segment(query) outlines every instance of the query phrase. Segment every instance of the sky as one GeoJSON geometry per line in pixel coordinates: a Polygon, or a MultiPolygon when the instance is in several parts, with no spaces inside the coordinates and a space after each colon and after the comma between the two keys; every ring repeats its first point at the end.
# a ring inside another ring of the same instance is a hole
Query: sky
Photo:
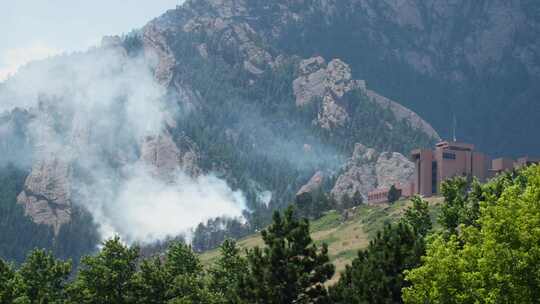
{"type": "Polygon", "coordinates": [[[0,82],[15,72],[21,66],[33,60],[42,59],[65,52],[81,51],[98,44],[103,36],[108,35],[127,33],[134,29],[139,28],[152,19],[162,14],[168,9],[173,9],[184,0],[0,0],[0,82]]]}

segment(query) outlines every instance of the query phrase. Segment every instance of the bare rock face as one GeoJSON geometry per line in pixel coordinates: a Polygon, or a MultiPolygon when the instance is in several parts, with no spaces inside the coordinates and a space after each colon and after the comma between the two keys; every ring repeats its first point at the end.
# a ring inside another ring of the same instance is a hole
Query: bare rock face
{"type": "Polygon", "coordinates": [[[315,57],[301,61],[299,68],[300,77],[293,81],[293,88],[296,99],[296,106],[302,106],[310,103],[314,98],[324,96],[326,89],[326,61],[321,57],[315,57]]]}
{"type": "Polygon", "coordinates": [[[312,193],[320,189],[321,188],[324,181],[324,173],[321,171],[317,171],[314,175],[308,182],[307,184],[303,185],[297,193],[296,195],[297,197],[302,195],[306,193],[312,193]]]}
{"type": "Polygon", "coordinates": [[[422,131],[432,138],[440,139],[440,137],[430,124],[425,121],[413,111],[367,88],[365,81],[353,79],[351,68],[344,62],[338,59],[331,60],[327,65],[323,57],[313,57],[300,62],[298,69],[299,77],[293,81],[293,89],[296,99],[296,105],[301,107],[321,99],[321,110],[318,116],[318,123],[322,128],[329,129],[336,127],[343,126],[349,118],[349,114],[340,102],[341,98],[347,93],[357,89],[361,90],[369,97],[371,101],[376,103],[382,107],[390,110],[398,120],[405,120],[414,128],[422,131]]]}
{"type": "Polygon", "coordinates": [[[34,165],[30,174],[26,179],[24,189],[17,198],[18,203],[24,206],[26,215],[30,216],[35,223],[49,225],[53,227],[55,233],[58,233],[61,226],[70,221],[71,207],[71,184],[72,170],[70,164],[52,155],[51,158],[42,160],[38,162],[34,165]]]}
{"type": "Polygon", "coordinates": [[[57,139],[59,135],[57,130],[61,124],[61,115],[56,107],[54,98],[42,96],[39,102],[38,108],[30,110],[28,128],[33,130],[30,134],[29,138],[34,149],[34,162],[30,174],[25,180],[24,189],[17,198],[17,202],[23,205],[27,216],[31,217],[35,223],[52,226],[56,234],[61,226],[70,221],[72,188],[71,190],[73,152],[69,149],[61,147],[53,143],[58,143],[57,139]]]}
{"type": "Polygon", "coordinates": [[[373,149],[368,148],[361,144],[356,144],[353,155],[344,167],[344,172],[338,178],[331,192],[338,202],[341,202],[345,195],[352,197],[357,192],[361,194],[365,200],[369,192],[379,187],[389,187],[393,184],[406,183],[410,181],[414,173],[414,164],[401,154],[388,152],[379,153],[373,149]]]}
{"type": "Polygon", "coordinates": [[[296,99],[297,106],[303,106],[311,103],[317,98],[322,99],[322,110],[319,114],[318,123],[322,128],[330,129],[336,126],[343,126],[345,122],[349,119],[349,115],[338,101],[348,92],[365,86],[364,82],[353,80],[350,67],[342,61],[338,59],[332,60],[328,65],[322,57],[315,57],[301,61],[299,68],[299,72],[300,76],[293,81],[293,88],[296,99]]]}
{"type": "Polygon", "coordinates": [[[155,23],[150,23],[143,28],[142,40],[146,56],[156,61],[155,76],[159,83],[166,86],[170,83],[173,77],[176,61],[174,55],[167,42],[165,35],[165,31],[161,30],[155,23]]]}
{"type": "MultiPolygon", "coordinates": [[[[201,9],[200,4],[194,1],[190,1],[185,4],[183,8],[187,11],[190,16],[184,24],[182,30],[189,33],[203,33],[218,42],[218,52],[222,52],[227,53],[234,52],[241,56],[244,69],[255,76],[263,73],[266,67],[271,67],[274,63],[274,58],[265,48],[261,42],[262,38],[253,28],[251,24],[242,19],[248,15],[248,6],[245,0],[210,0],[205,3],[208,7],[201,9]]],[[[202,52],[203,55],[207,56],[207,52],[202,52]]]]}
{"type": "Polygon", "coordinates": [[[347,195],[351,198],[358,191],[365,199],[368,192],[375,188],[377,184],[377,180],[374,163],[377,161],[378,154],[374,149],[368,148],[361,144],[356,144],[353,155],[344,168],[344,173],[339,176],[331,192],[337,201],[341,202],[344,196],[347,195]]]}
{"type": "Polygon", "coordinates": [[[384,152],[380,154],[375,165],[375,170],[377,178],[377,186],[381,188],[388,188],[392,185],[400,184],[404,184],[412,180],[414,173],[414,163],[408,160],[406,157],[399,153],[384,152]]]}
{"type": "Polygon", "coordinates": [[[145,139],[141,146],[141,159],[150,169],[153,176],[162,180],[168,183],[174,183],[179,169],[182,170],[189,175],[194,176],[199,175],[201,170],[198,166],[198,155],[195,149],[188,149],[185,151],[181,151],[174,141],[170,134],[166,133],[158,136],[150,136],[145,139]]]}

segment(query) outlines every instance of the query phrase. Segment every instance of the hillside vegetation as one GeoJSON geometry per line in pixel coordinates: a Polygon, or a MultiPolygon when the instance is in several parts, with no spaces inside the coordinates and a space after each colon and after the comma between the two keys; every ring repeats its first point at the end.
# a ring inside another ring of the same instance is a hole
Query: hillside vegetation
{"type": "MultiPolygon", "coordinates": [[[[312,221],[310,224],[311,235],[316,244],[320,244],[324,243],[328,244],[329,254],[331,261],[336,267],[336,272],[331,282],[337,281],[340,274],[351,261],[356,257],[359,250],[364,249],[369,245],[369,241],[374,238],[377,232],[381,230],[385,224],[397,222],[402,216],[406,209],[412,205],[411,200],[402,200],[391,204],[362,205],[353,209],[346,211],[349,216],[346,220],[343,215],[334,210],[327,212],[322,218],[312,221]]],[[[261,235],[258,233],[243,238],[236,243],[242,250],[264,245],[261,235]]],[[[431,217],[435,223],[443,201],[443,197],[433,197],[425,199],[429,202],[431,217]]],[[[215,249],[201,254],[200,259],[204,265],[210,265],[219,258],[219,250],[215,249]]]]}

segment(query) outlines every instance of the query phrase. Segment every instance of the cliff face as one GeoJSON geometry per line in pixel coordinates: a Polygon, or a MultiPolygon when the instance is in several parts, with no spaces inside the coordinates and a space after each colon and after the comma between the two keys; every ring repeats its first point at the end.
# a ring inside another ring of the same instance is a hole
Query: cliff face
{"type": "Polygon", "coordinates": [[[356,144],[353,154],[344,167],[342,174],[338,176],[337,180],[331,192],[338,202],[342,201],[343,196],[347,195],[351,199],[357,192],[362,195],[365,201],[367,201],[367,193],[377,188],[385,188],[397,184],[406,184],[412,180],[414,173],[414,164],[401,154],[396,152],[391,153],[387,152],[379,153],[372,148],[368,148],[361,144],[356,144]]]}

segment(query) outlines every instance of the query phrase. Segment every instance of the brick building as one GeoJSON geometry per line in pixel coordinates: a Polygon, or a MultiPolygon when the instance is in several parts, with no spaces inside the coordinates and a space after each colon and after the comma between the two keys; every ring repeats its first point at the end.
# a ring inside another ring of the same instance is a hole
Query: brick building
{"type": "Polygon", "coordinates": [[[434,150],[418,149],[411,151],[411,157],[416,169],[414,177],[415,193],[426,196],[434,195],[440,192],[440,184],[447,179],[456,176],[476,176],[480,181],[484,181],[488,178],[489,158],[484,154],[474,150],[474,145],[465,143],[443,141],[437,144],[434,150]]]}

